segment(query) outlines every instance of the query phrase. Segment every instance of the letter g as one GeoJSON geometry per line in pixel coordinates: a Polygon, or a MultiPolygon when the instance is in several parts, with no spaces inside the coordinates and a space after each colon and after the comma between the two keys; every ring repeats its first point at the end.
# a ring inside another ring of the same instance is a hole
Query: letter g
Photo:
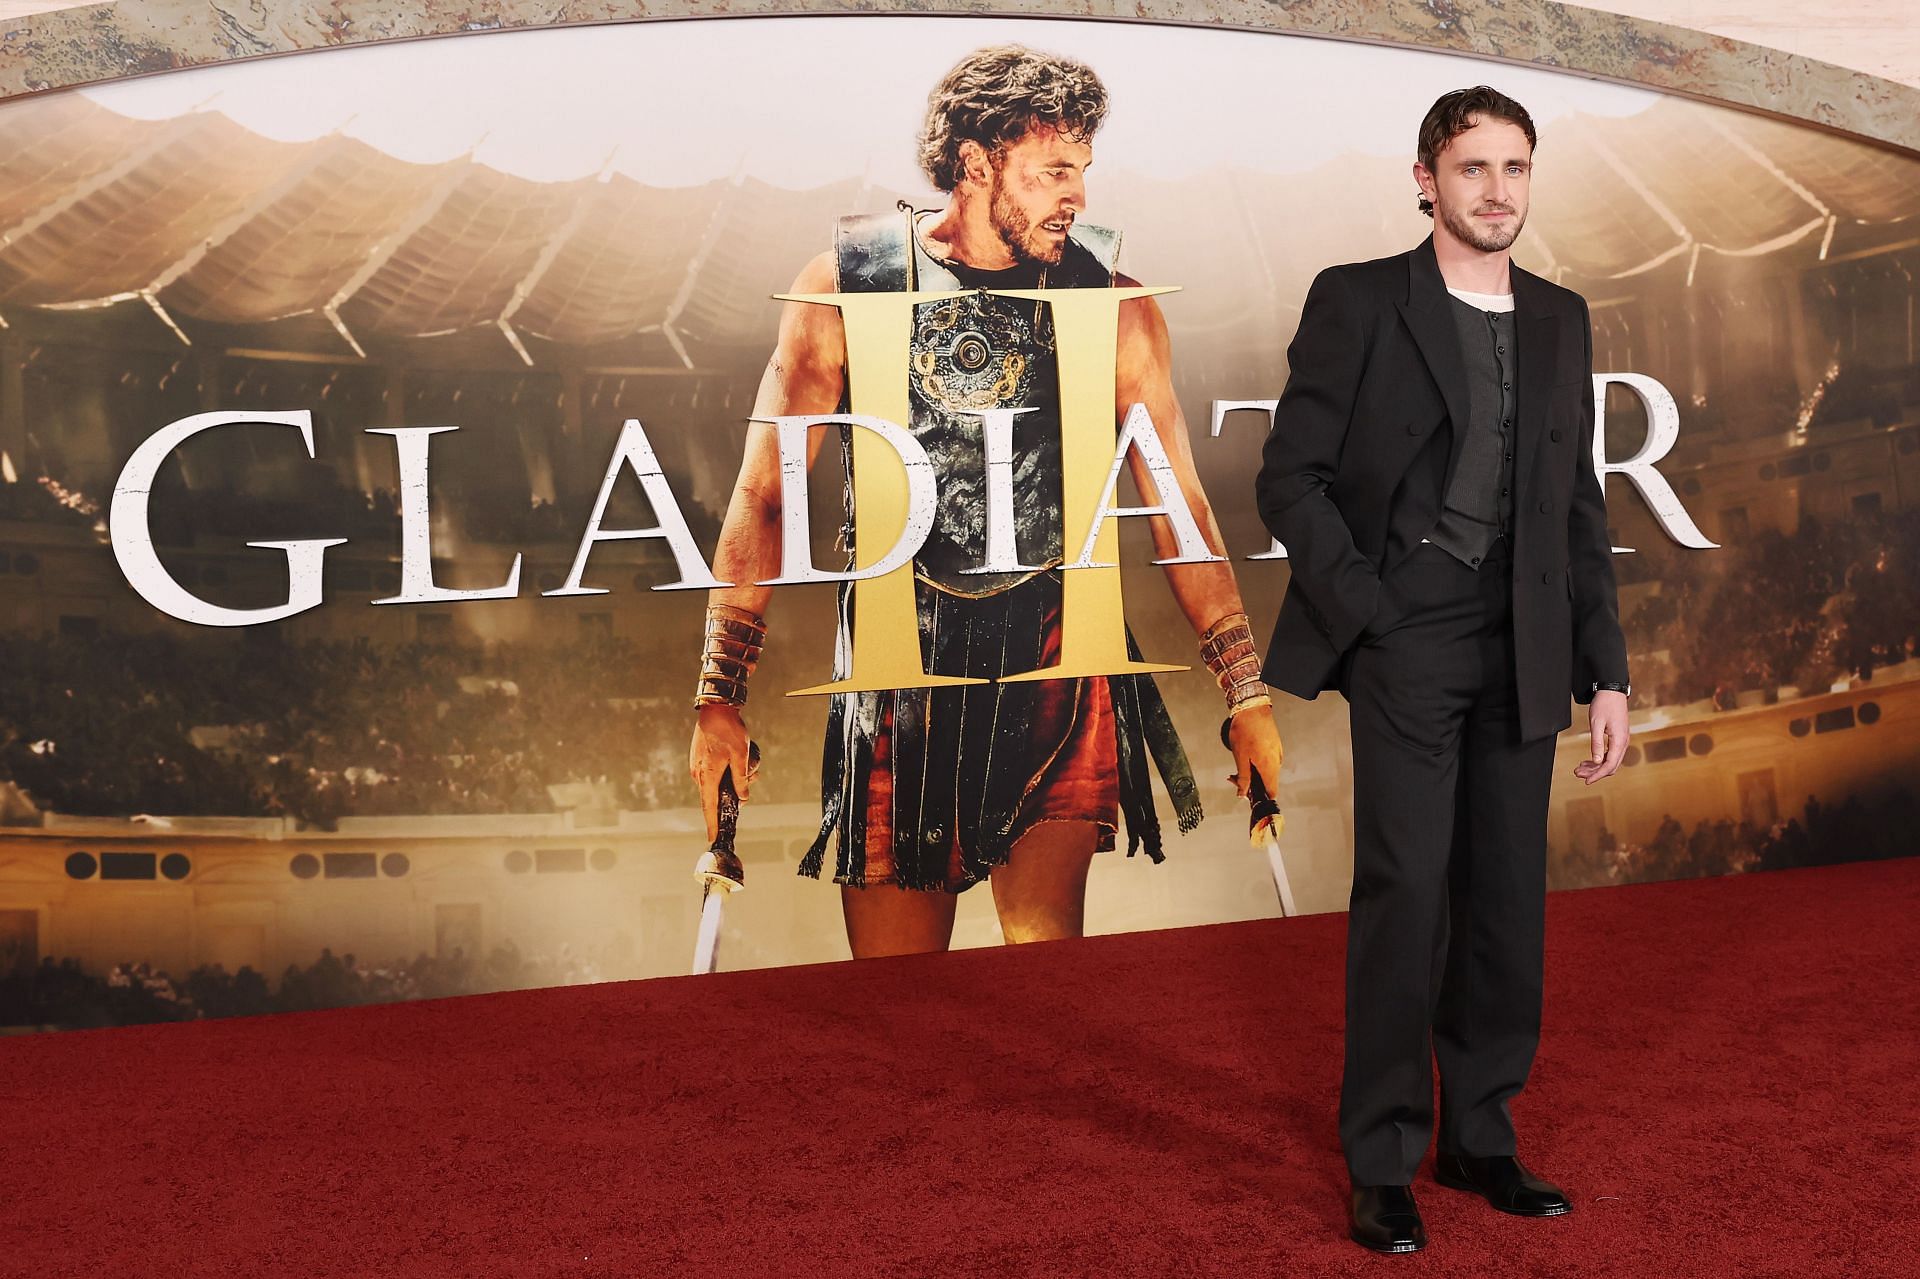
{"type": "Polygon", "coordinates": [[[276,621],[318,606],[323,598],[322,566],[325,547],[345,543],[345,538],[250,542],[249,546],[284,550],[287,559],[289,587],[286,603],[259,609],[234,609],[215,605],[188,592],[166,571],[153,546],[148,520],[148,507],[155,475],[166,458],[185,441],[202,432],[224,425],[261,424],[292,426],[299,428],[309,459],[315,455],[310,411],[281,412],[215,411],[183,418],[154,433],[134,451],[116,481],[108,515],[111,545],[127,583],[148,603],[179,620],[206,626],[233,627],[276,621]]]}

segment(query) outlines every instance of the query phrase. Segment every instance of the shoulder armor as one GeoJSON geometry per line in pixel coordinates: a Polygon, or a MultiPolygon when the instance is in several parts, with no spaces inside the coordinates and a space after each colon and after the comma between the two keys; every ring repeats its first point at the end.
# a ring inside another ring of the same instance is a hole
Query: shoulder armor
{"type": "Polygon", "coordinates": [[[909,214],[896,212],[845,216],[837,220],[835,238],[837,289],[842,292],[902,291],[911,287],[909,214]]]}
{"type": "Polygon", "coordinates": [[[1076,221],[1069,231],[1069,239],[1087,251],[1104,270],[1108,278],[1106,282],[1110,284],[1116,270],[1121,233],[1114,229],[1076,221]]]}

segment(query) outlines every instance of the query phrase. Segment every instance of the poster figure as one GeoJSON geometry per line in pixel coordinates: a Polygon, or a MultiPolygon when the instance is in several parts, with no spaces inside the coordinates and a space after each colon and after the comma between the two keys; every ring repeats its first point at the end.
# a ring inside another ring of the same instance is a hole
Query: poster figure
{"type": "MultiPolygon", "coordinates": [[[[833,246],[801,269],[794,295],[906,290],[960,294],[915,305],[909,360],[910,431],[934,466],[940,498],[932,529],[913,559],[915,610],[927,672],[986,682],[831,695],[822,772],[822,822],[800,872],[821,876],[831,855],[854,957],[941,950],[950,944],[957,894],[986,879],[1008,942],[1079,936],[1092,855],[1112,848],[1124,813],[1129,850],[1163,857],[1147,761],[1159,770],[1183,832],[1202,818],[1190,765],[1150,673],[1003,682],[1002,676],[1053,666],[1060,652],[1066,547],[1062,529],[1060,353],[1048,303],[983,291],[1134,287],[1116,268],[1119,234],[1081,221],[1093,137],[1109,110],[1106,88],[1086,64],[1016,46],[984,48],[959,61],[932,91],[920,139],[921,168],[950,201],[944,209],[841,218],[833,246]],[[986,410],[1012,409],[1011,468],[1016,571],[981,572],[989,560],[986,410]]],[[[756,402],[744,458],[720,534],[714,571],[728,586],[710,593],[689,766],[713,826],[720,776],[747,774],[746,686],[766,638],[769,585],[781,568],[781,465],[772,418],[847,412],[847,331],[839,308],[788,301],[756,402]]],[[[1256,771],[1275,790],[1283,751],[1237,584],[1194,464],[1171,384],[1169,335],[1151,296],[1119,303],[1116,422],[1143,406],[1162,447],[1131,450],[1126,461],[1142,495],[1162,491],[1145,451],[1163,452],[1158,476],[1177,487],[1150,521],[1154,547],[1171,587],[1226,698],[1238,787],[1256,771]]],[[[836,679],[847,675],[852,589],[841,585],[836,679]]],[[[852,480],[844,535],[852,568],[852,480]]],[[[825,435],[810,433],[809,465],[825,435]]]]}

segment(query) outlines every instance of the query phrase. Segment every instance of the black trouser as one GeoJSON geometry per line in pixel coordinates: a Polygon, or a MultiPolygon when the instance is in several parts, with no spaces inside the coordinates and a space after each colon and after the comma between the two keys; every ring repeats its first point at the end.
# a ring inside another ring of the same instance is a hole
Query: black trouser
{"type": "Polygon", "coordinates": [[[1477,1157],[1516,1153],[1508,1101],[1523,1088],[1537,1047],[1541,1006],[1546,820],[1555,737],[1519,740],[1512,637],[1510,556],[1502,539],[1476,571],[1433,544],[1422,542],[1386,572],[1377,612],[1343,665],[1341,690],[1349,700],[1354,767],[1355,865],[1348,938],[1345,1057],[1339,1128],[1351,1175],[1358,1184],[1411,1184],[1433,1130],[1432,1060],[1437,1056],[1441,1081],[1440,1148],[1477,1157]]]}

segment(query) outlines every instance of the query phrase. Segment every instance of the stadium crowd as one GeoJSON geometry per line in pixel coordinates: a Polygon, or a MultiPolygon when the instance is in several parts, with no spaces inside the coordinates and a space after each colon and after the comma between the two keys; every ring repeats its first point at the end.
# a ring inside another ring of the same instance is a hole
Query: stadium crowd
{"type": "Polygon", "coordinates": [[[1617,561],[1622,583],[1656,581],[1660,588],[1623,616],[1639,705],[1676,705],[1709,699],[1717,708],[1731,707],[1742,692],[1792,685],[1819,692],[1842,676],[1870,678],[1876,669],[1920,654],[1920,508],[1836,523],[1805,516],[1793,535],[1766,529],[1708,556],[1661,540],[1617,561]]]}
{"type": "MultiPolygon", "coordinates": [[[[691,806],[696,800],[684,771],[688,714],[679,688],[698,637],[584,635],[556,645],[343,641],[233,643],[233,637],[101,632],[90,634],[0,634],[0,783],[13,782],[40,808],[78,815],[160,814],[289,817],[326,829],[345,816],[541,813],[568,808],[640,811],[691,806]]],[[[1744,695],[1796,685],[1811,693],[1844,676],[1864,677],[1920,653],[1920,508],[1825,522],[1808,515],[1792,535],[1766,529],[1707,555],[1654,539],[1616,564],[1624,587],[1654,583],[1624,615],[1640,705],[1736,705],[1744,695]]],[[[769,756],[755,798],[794,802],[816,799],[820,701],[759,695],[748,717],[769,756]]],[[[93,519],[44,484],[0,484],[0,503],[50,518],[93,519]]],[[[395,519],[390,494],[360,497],[366,519],[385,525],[395,519]]]]}
{"type": "MultiPolygon", "coordinates": [[[[661,691],[661,657],[628,639],[594,635],[556,646],[425,644],[384,647],[365,640],[250,646],[237,661],[232,648],[163,634],[133,636],[111,632],[90,636],[0,635],[0,666],[13,676],[0,685],[0,781],[13,780],[40,808],[81,815],[289,816],[329,829],[343,816],[538,813],[576,806],[637,811],[695,804],[685,764],[689,698],[661,691]]],[[[769,695],[754,702],[756,734],[778,741],[816,741],[822,707],[769,695]]],[[[805,799],[815,795],[817,763],[769,771],[756,799],[805,799]]]]}
{"type": "Polygon", "coordinates": [[[1548,886],[1557,889],[1699,877],[1912,855],[1911,833],[1920,823],[1920,801],[1911,790],[1896,789],[1869,796],[1854,795],[1835,805],[1809,795],[1802,817],[1783,818],[1762,829],[1749,821],[1700,820],[1690,829],[1668,814],[1651,838],[1642,843],[1624,842],[1603,828],[1593,848],[1550,848],[1548,863],[1548,886]]]}
{"type": "Polygon", "coordinates": [[[457,946],[446,959],[424,955],[368,967],[350,953],[337,956],[328,948],[309,966],[289,965],[275,988],[251,966],[230,973],[220,964],[200,966],[180,979],[145,962],[116,964],[104,977],[87,973],[77,960],[45,958],[0,976],[0,1025],[73,1029],[310,1010],[603,981],[624,971],[620,959],[632,951],[632,938],[618,934],[599,947],[578,954],[566,945],[555,955],[525,955],[509,940],[478,957],[468,957],[457,946]]]}

